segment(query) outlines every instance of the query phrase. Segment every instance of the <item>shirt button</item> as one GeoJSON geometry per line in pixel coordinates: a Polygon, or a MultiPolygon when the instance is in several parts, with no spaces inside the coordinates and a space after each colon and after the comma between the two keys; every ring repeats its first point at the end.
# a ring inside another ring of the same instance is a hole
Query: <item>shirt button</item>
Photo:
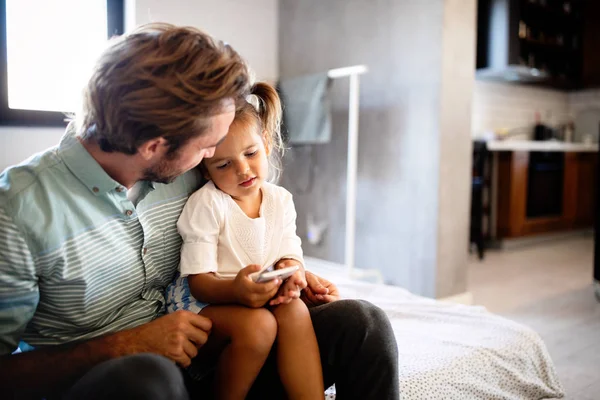
{"type": "Polygon", "coordinates": [[[128,216],[130,216],[134,213],[130,210],[128,210],[124,213],[128,216]]]}
{"type": "Polygon", "coordinates": [[[123,191],[123,188],[122,187],[118,187],[114,190],[119,193],[123,191]]]}
{"type": "Polygon", "coordinates": [[[94,193],[98,193],[99,192],[99,188],[97,187],[93,187],[92,190],[94,193]]]}
{"type": "Polygon", "coordinates": [[[146,255],[147,251],[148,251],[147,247],[144,247],[143,250],[143,255],[146,255]]]}

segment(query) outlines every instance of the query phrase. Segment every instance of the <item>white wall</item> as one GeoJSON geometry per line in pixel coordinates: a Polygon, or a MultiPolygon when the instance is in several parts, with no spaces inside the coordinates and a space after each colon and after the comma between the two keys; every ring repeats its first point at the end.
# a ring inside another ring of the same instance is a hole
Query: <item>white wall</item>
{"type": "MultiPolygon", "coordinates": [[[[169,0],[126,0],[126,23],[128,28],[148,22],[167,22],[179,25],[190,25],[200,28],[214,36],[231,44],[249,63],[256,74],[257,78],[275,82],[278,78],[278,0],[169,0]]],[[[0,172],[8,166],[15,164],[35,153],[57,144],[64,130],[56,128],[38,128],[0,127],[0,172]]]]}
{"type": "Polygon", "coordinates": [[[569,93],[568,97],[569,99],[569,107],[571,115],[575,115],[579,112],[584,111],[590,109],[600,109],[600,89],[590,89],[581,91],[569,93]]]}
{"type": "Polygon", "coordinates": [[[544,122],[553,125],[564,123],[576,118],[580,112],[591,109],[600,110],[600,89],[592,89],[570,92],[506,83],[483,81],[476,81],[474,91],[472,121],[472,136],[477,137],[486,131],[494,131],[500,129],[512,130],[518,128],[525,128],[514,138],[519,139],[529,138],[535,121],[535,111],[539,112],[544,122]]]}
{"type": "Polygon", "coordinates": [[[0,172],[4,170],[8,166],[16,164],[36,153],[58,144],[64,132],[63,128],[43,128],[21,127],[0,127],[0,172]]]}
{"type": "Polygon", "coordinates": [[[259,79],[275,82],[278,76],[278,0],[135,0],[135,25],[151,22],[167,22],[179,25],[187,25],[199,28],[215,37],[228,43],[235,49],[247,60],[259,79]]]}
{"type": "Polygon", "coordinates": [[[473,92],[475,74],[474,67],[476,54],[477,0],[444,0],[442,75],[440,125],[438,215],[437,250],[436,297],[447,297],[467,291],[467,275],[469,236],[471,179],[471,161],[472,145],[470,136],[473,92]]]}
{"type": "Polygon", "coordinates": [[[495,82],[481,81],[476,81],[474,89],[472,131],[474,136],[479,136],[485,131],[501,129],[511,130],[517,128],[526,128],[531,132],[535,119],[535,112],[538,111],[546,123],[556,123],[565,122],[569,114],[569,98],[567,92],[549,89],[545,89],[529,86],[495,82]],[[546,120],[548,112],[552,116],[551,121],[546,120]]]}

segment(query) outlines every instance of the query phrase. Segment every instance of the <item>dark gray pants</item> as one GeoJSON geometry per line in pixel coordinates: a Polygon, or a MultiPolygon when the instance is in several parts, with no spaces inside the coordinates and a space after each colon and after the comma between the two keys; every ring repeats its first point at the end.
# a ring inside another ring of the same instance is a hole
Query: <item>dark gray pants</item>
{"type": "Polygon", "coordinates": [[[63,397],[64,400],[101,400],[108,399],[123,400],[127,399],[136,400],[189,400],[182,373],[176,365],[167,358],[152,354],[140,354],[111,360],[98,365],[81,378],[63,397]]]}
{"type": "MultiPolygon", "coordinates": [[[[343,300],[315,307],[310,310],[321,354],[325,388],[335,383],[338,400],[355,399],[399,400],[398,363],[397,345],[388,319],[382,310],[367,302],[354,300],[343,300]]],[[[212,375],[208,374],[201,382],[191,380],[169,361],[158,356],[140,355],[110,361],[97,366],[77,382],[66,397],[67,400],[87,399],[91,400],[110,399],[187,399],[186,387],[192,400],[203,400],[212,398],[212,375]]],[[[281,399],[285,397],[276,369],[274,357],[270,357],[260,374],[249,396],[253,399],[281,399]]]]}

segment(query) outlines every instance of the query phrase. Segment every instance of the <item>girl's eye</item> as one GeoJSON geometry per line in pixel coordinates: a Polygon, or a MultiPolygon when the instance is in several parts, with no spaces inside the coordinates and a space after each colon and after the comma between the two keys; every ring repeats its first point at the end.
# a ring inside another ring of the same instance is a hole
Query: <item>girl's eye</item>
{"type": "Polygon", "coordinates": [[[229,164],[228,162],[217,166],[216,167],[217,169],[222,170],[226,168],[229,164]]]}
{"type": "Polygon", "coordinates": [[[246,154],[247,157],[251,157],[255,156],[258,152],[258,150],[256,150],[254,151],[246,154]]]}

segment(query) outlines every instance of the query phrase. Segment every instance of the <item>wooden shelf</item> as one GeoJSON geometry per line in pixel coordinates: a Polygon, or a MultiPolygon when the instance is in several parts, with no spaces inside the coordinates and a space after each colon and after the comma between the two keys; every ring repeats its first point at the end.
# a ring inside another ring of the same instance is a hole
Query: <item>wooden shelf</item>
{"type": "Polygon", "coordinates": [[[600,53],[597,49],[600,42],[600,25],[597,20],[600,10],[600,0],[570,0],[571,12],[564,12],[564,2],[559,0],[547,0],[547,4],[531,3],[527,0],[478,0],[477,63],[478,79],[490,79],[518,82],[522,84],[557,88],[563,90],[579,89],[597,84],[600,80],[600,53]],[[519,75],[510,72],[520,65],[525,65],[548,73],[535,77],[526,73],[519,75]]]}

